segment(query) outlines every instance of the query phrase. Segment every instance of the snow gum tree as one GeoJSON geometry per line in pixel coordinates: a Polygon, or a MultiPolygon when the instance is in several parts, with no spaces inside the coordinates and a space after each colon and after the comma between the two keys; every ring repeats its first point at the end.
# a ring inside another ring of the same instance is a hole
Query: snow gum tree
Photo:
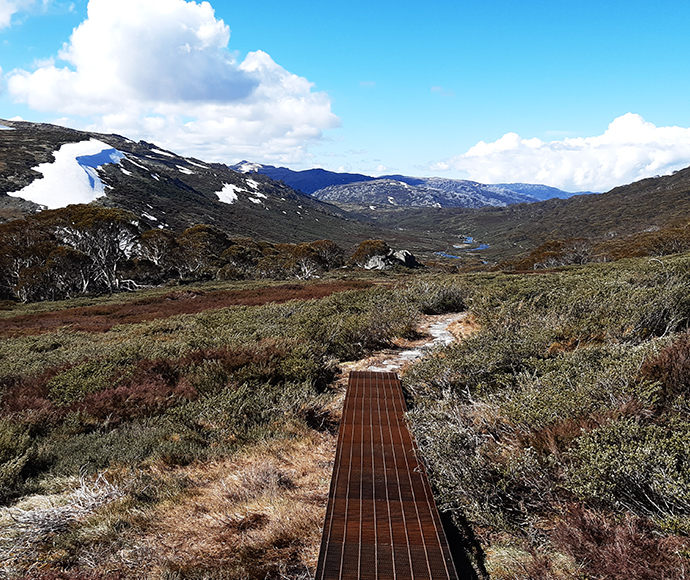
{"type": "Polygon", "coordinates": [[[220,258],[225,250],[233,244],[225,233],[212,226],[206,225],[198,225],[185,230],[177,239],[180,249],[178,267],[182,276],[196,275],[214,269],[218,270],[220,266],[220,258]]]}
{"type": "Polygon", "coordinates": [[[133,255],[139,243],[139,230],[135,215],[123,210],[97,207],[88,205],[73,205],[53,213],[47,218],[56,238],[63,244],[88,256],[92,263],[95,281],[105,286],[108,292],[112,293],[119,288],[118,268],[133,255]]]}

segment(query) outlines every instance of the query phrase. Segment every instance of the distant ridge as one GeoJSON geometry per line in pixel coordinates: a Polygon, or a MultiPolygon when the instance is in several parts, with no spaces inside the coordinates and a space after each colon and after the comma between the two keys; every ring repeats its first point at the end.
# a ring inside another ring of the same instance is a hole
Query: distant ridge
{"type": "Polygon", "coordinates": [[[377,178],[361,174],[332,172],[322,169],[312,169],[300,171],[296,171],[283,167],[277,167],[243,161],[229,167],[242,173],[256,172],[276,180],[285,182],[289,186],[306,194],[312,195],[318,190],[335,185],[342,185],[357,182],[373,181],[377,178]]]}
{"type": "Polygon", "coordinates": [[[555,198],[566,198],[576,195],[553,187],[536,184],[506,184],[490,185],[468,180],[450,179],[439,177],[413,177],[401,175],[387,175],[376,177],[355,173],[345,173],[316,169],[297,171],[286,168],[243,161],[230,167],[244,173],[259,173],[281,181],[293,188],[322,200],[350,209],[369,209],[373,205],[393,205],[401,207],[456,207],[475,208],[491,206],[503,206],[518,203],[528,203],[555,198]]]}

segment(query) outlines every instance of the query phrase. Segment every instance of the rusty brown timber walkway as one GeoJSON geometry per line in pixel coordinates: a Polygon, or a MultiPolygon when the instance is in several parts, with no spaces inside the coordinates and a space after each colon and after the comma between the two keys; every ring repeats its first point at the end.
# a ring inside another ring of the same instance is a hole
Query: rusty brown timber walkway
{"type": "Polygon", "coordinates": [[[439,516],[424,469],[415,456],[413,440],[404,421],[405,404],[399,379],[395,373],[362,371],[350,373],[340,429],[329,499],[316,575],[316,580],[393,579],[445,579],[456,580],[457,576],[439,516]]]}

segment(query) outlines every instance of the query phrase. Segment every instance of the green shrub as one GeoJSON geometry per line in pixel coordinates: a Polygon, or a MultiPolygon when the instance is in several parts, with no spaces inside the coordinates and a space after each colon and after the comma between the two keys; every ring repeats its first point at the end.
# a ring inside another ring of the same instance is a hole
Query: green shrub
{"type": "Polygon", "coordinates": [[[659,385],[648,381],[638,381],[637,370],[648,355],[656,351],[656,345],[652,343],[640,346],[628,347],[617,345],[590,346],[570,352],[564,352],[543,360],[535,360],[531,370],[518,373],[515,378],[515,386],[501,391],[495,398],[505,416],[515,425],[525,430],[539,430],[551,424],[613,411],[635,401],[642,407],[651,407],[656,403],[659,385]]]}
{"type": "Polygon", "coordinates": [[[460,342],[436,350],[406,371],[404,378],[405,387],[417,397],[440,397],[444,391],[450,390],[465,399],[471,399],[499,391],[515,384],[519,373],[532,370],[538,359],[546,354],[551,337],[549,331],[539,324],[525,324],[518,322],[507,321],[503,328],[483,328],[476,334],[460,342]]]}
{"type": "Polygon", "coordinates": [[[5,502],[18,496],[28,491],[25,481],[27,477],[34,472],[37,453],[37,448],[27,426],[4,419],[0,419],[0,502],[5,502]]]}
{"type": "Polygon", "coordinates": [[[446,281],[438,279],[431,279],[421,278],[413,281],[405,287],[398,290],[401,299],[411,302],[422,314],[441,314],[451,312],[463,312],[466,308],[466,304],[470,291],[463,285],[453,281],[446,281]]]}
{"type": "Polygon", "coordinates": [[[83,399],[86,395],[100,391],[113,386],[117,373],[124,371],[117,364],[102,360],[90,360],[69,369],[55,376],[48,382],[48,386],[51,400],[60,406],[68,405],[83,399]]]}
{"type": "MultiPolygon", "coordinates": [[[[475,524],[505,531],[528,525],[530,517],[546,509],[553,494],[549,487],[549,465],[531,448],[522,449],[511,445],[510,438],[500,442],[509,432],[476,429],[477,416],[471,406],[455,406],[450,398],[445,401],[414,409],[407,414],[415,438],[425,463],[440,509],[458,511],[475,524]]],[[[493,414],[496,409],[484,408],[482,413],[493,414]]]]}
{"type": "Polygon", "coordinates": [[[382,240],[366,240],[361,242],[356,250],[350,259],[351,263],[361,268],[365,266],[370,259],[375,256],[386,256],[390,252],[390,248],[386,242],[382,240]]]}
{"type": "Polygon", "coordinates": [[[589,501],[619,509],[628,509],[639,515],[686,514],[690,512],[690,422],[673,421],[666,425],[645,424],[633,418],[627,418],[599,428],[581,437],[571,455],[572,466],[568,474],[567,488],[579,496],[589,501]]]}

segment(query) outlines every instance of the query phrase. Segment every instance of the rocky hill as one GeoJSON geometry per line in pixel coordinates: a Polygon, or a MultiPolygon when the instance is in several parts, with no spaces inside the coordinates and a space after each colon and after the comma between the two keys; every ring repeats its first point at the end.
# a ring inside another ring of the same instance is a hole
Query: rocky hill
{"type": "Polygon", "coordinates": [[[451,180],[440,178],[416,178],[417,184],[409,184],[404,181],[395,179],[380,179],[343,185],[333,185],[317,191],[312,195],[316,198],[349,209],[367,208],[373,210],[394,206],[403,207],[469,207],[503,206],[514,203],[533,202],[537,199],[494,186],[487,186],[475,182],[451,180]]]}

